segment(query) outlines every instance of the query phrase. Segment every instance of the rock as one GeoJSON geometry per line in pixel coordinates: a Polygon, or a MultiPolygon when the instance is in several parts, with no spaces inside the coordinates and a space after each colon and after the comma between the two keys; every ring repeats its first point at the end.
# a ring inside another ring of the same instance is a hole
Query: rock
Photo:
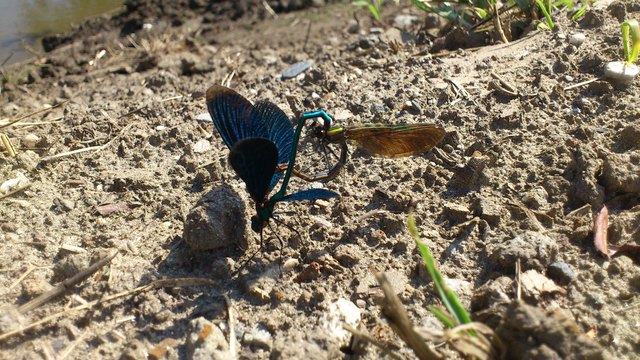
{"type": "Polygon", "coordinates": [[[557,244],[554,240],[546,235],[532,231],[526,231],[520,235],[496,245],[491,252],[490,258],[500,266],[506,269],[514,269],[516,260],[520,259],[523,271],[530,269],[534,269],[542,272],[547,268],[548,264],[554,261],[558,251],[557,244]]]}
{"type": "Polygon", "coordinates": [[[606,188],[608,192],[635,193],[640,193],[640,151],[636,151],[619,154],[611,153],[605,156],[602,177],[606,188]]]}
{"type": "Polygon", "coordinates": [[[221,360],[226,359],[232,360],[236,354],[230,354],[228,344],[224,335],[218,326],[202,317],[190,321],[191,331],[186,340],[187,354],[188,359],[198,360],[213,359],[217,359],[221,360]]]}
{"type": "Polygon", "coordinates": [[[614,1],[610,3],[610,4],[607,8],[608,11],[610,15],[616,18],[619,22],[624,22],[627,17],[627,10],[625,5],[625,1],[614,1]]]}
{"type": "Polygon", "coordinates": [[[623,86],[627,86],[632,84],[635,78],[640,71],[639,67],[633,64],[628,64],[623,61],[613,61],[605,64],[604,72],[605,78],[611,80],[614,84],[623,86]]]}
{"type": "Polygon", "coordinates": [[[294,78],[300,74],[310,69],[312,65],[309,61],[302,61],[295,63],[288,67],[283,71],[281,76],[282,80],[284,80],[294,78]]]}
{"type": "Polygon", "coordinates": [[[396,295],[401,294],[405,290],[409,280],[407,276],[403,273],[396,271],[390,271],[384,273],[393,291],[396,295]]]}
{"type": "Polygon", "coordinates": [[[24,174],[19,171],[16,172],[16,177],[5,181],[0,184],[0,194],[5,194],[10,192],[16,189],[24,186],[28,184],[29,180],[24,174]]]}
{"type": "Polygon", "coordinates": [[[559,261],[553,263],[548,266],[547,271],[547,275],[556,282],[561,285],[566,285],[575,279],[576,279],[576,275],[572,269],[564,262],[559,261]]]}
{"type": "Polygon", "coordinates": [[[415,115],[421,115],[422,113],[422,107],[418,101],[416,100],[408,100],[410,101],[406,101],[404,105],[404,109],[408,111],[410,114],[415,115]]]}
{"type": "Polygon", "coordinates": [[[394,19],[394,26],[399,28],[403,28],[408,27],[419,22],[419,17],[415,15],[405,14],[399,14],[401,15],[397,15],[394,19]]]}
{"type": "Polygon", "coordinates": [[[577,47],[581,45],[586,39],[586,38],[585,34],[581,33],[576,33],[569,36],[568,41],[571,45],[573,45],[577,47]]]}
{"type": "Polygon", "coordinates": [[[323,315],[320,321],[322,325],[329,333],[333,337],[344,343],[348,342],[351,335],[352,334],[344,329],[343,324],[347,324],[355,328],[361,321],[361,310],[352,302],[343,298],[341,298],[336,301],[329,304],[327,308],[327,312],[323,315]]]}
{"type": "Polygon", "coordinates": [[[251,345],[264,348],[270,350],[272,346],[272,336],[266,327],[262,325],[256,325],[254,328],[244,334],[243,339],[243,344],[248,346],[251,345]]]}
{"type": "Polygon", "coordinates": [[[340,121],[343,121],[349,119],[353,117],[353,115],[349,110],[345,109],[340,109],[342,110],[337,110],[334,115],[334,120],[342,122],[340,121]]]}
{"type": "Polygon", "coordinates": [[[183,238],[189,247],[195,250],[210,250],[233,246],[238,246],[244,249],[248,248],[247,235],[248,235],[245,217],[245,206],[239,195],[228,185],[224,184],[214,189],[204,196],[189,213],[186,218],[183,234],[183,238]]]}

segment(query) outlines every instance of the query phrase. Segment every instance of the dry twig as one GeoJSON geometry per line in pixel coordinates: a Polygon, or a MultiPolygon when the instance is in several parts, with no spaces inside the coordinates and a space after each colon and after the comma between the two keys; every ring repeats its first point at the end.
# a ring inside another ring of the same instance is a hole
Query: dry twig
{"type": "Polygon", "coordinates": [[[43,109],[30,113],[4,124],[0,124],[0,129],[10,126],[18,122],[34,115],[36,115],[43,112],[49,111],[58,107],[65,104],[70,101],[69,99],[64,101],[63,101],[52,106],[47,108],[43,109]]]}
{"type": "Polygon", "coordinates": [[[401,337],[414,352],[417,357],[422,360],[427,359],[442,359],[441,355],[437,353],[434,349],[430,348],[424,340],[415,330],[403,305],[393,290],[391,285],[383,273],[377,273],[376,278],[385,295],[382,304],[382,309],[383,313],[396,333],[401,337]]]}
{"type": "Polygon", "coordinates": [[[65,280],[53,289],[18,307],[18,311],[23,314],[40,306],[50,300],[62,294],[81,282],[94,273],[106,265],[119,253],[115,249],[112,253],[83,270],[71,278],[65,280]]]}
{"type": "Polygon", "coordinates": [[[201,278],[176,278],[174,279],[164,279],[156,280],[146,285],[138,287],[134,289],[125,291],[90,302],[84,305],[77,306],[41,319],[21,328],[0,334],[0,341],[25,332],[36,327],[50,322],[64,316],[80,311],[90,309],[97,305],[106,303],[123,297],[130,296],[154,289],[165,287],[209,286],[214,286],[218,285],[213,280],[201,278]]]}

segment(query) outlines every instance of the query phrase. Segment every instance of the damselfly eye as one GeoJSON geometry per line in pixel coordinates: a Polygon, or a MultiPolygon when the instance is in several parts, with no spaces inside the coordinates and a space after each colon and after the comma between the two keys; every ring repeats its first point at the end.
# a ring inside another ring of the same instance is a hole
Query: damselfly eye
{"type": "Polygon", "coordinates": [[[264,225],[264,223],[255,215],[251,217],[251,227],[253,231],[257,233],[261,232],[264,225]]]}

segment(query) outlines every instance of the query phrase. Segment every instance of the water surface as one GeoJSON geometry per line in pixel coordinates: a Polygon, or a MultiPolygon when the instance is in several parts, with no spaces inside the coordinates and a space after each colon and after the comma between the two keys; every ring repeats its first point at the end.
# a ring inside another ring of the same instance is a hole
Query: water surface
{"type": "Polygon", "coordinates": [[[44,35],[68,32],[74,24],[78,24],[87,18],[99,15],[107,12],[116,11],[122,6],[125,0],[0,0],[0,63],[4,62],[9,55],[13,54],[7,64],[21,61],[33,55],[25,48],[32,48],[39,51],[41,49],[40,40],[44,35]]]}

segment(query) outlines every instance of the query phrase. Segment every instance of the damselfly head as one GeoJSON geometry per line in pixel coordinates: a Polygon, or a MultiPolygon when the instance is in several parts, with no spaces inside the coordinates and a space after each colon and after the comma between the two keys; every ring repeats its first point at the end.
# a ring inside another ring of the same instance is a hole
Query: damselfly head
{"type": "Polygon", "coordinates": [[[265,223],[265,222],[260,219],[257,215],[255,215],[251,217],[251,226],[252,230],[256,233],[260,233],[264,227],[265,223]]]}

